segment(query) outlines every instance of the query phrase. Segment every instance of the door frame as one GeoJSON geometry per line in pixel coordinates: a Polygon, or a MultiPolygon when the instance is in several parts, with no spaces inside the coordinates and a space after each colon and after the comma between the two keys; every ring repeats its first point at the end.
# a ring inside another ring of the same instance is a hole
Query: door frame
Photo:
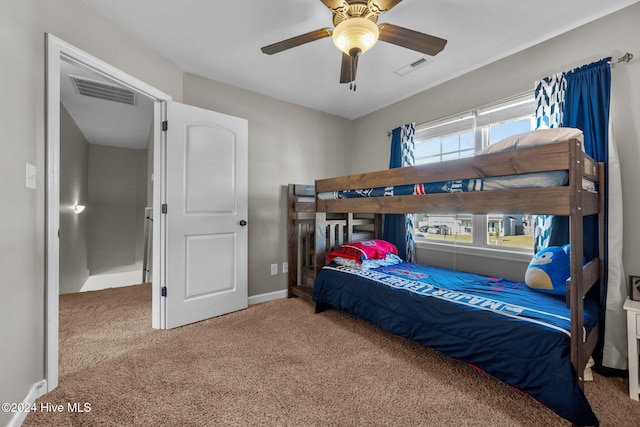
{"type": "MultiPolygon", "coordinates": [[[[158,124],[166,119],[166,103],[172,101],[171,96],[151,86],[58,38],[46,32],[45,111],[45,179],[46,183],[45,210],[45,341],[45,359],[44,374],[48,393],[58,386],[59,292],[59,271],[60,147],[60,61],[63,59],[91,70],[148,98],[154,102],[154,130],[153,140],[154,154],[153,207],[155,212],[160,212],[165,172],[163,165],[164,153],[164,136],[158,124]]],[[[154,221],[153,226],[152,286],[153,290],[152,302],[153,306],[152,328],[163,328],[164,307],[160,293],[160,274],[164,270],[163,261],[164,252],[161,229],[161,221],[154,221]]]]}

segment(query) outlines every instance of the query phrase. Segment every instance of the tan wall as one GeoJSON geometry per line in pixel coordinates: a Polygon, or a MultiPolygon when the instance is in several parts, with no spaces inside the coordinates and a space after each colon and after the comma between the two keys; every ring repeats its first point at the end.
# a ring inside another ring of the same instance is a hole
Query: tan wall
{"type": "Polygon", "coordinates": [[[143,260],[144,209],[147,204],[148,165],[146,148],[136,150],[113,147],[90,145],[65,108],[61,105],[60,132],[60,286],[60,294],[79,292],[89,275],[109,268],[132,265],[143,260]],[[77,203],[87,207],[80,215],[73,214],[72,207],[77,203]]]}
{"type": "MultiPolygon", "coordinates": [[[[3,134],[0,161],[0,187],[6,200],[12,200],[12,209],[3,210],[1,250],[2,274],[6,296],[0,300],[2,323],[20,325],[19,329],[3,328],[0,337],[3,347],[0,357],[1,370],[0,397],[2,401],[20,402],[34,383],[44,378],[45,308],[44,270],[45,173],[44,110],[44,34],[48,32],[179,100],[183,99],[183,71],[91,10],[80,0],[8,0],[0,3],[0,52],[5,60],[0,68],[4,96],[0,106],[3,134]],[[38,167],[38,190],[24,189],[25,165],[28,161],[38,167]]],[[[286,261],[286,210],[284,186],[291,182],[312,182],[316,178],[344,174],[347,170],[344,155],[350,123],[341,119],[188,75],[184,84],[190,92],[188,103],[249,119],[250,127],[250,240],[250,295],[286,289],[286,276],[269,276],[269,264],[286,261]]],[[[0,425],[8,422],[11,414],[0,413],[0,425]]]]}
{"type": "Polygon", "coordinates": [[[98,145],[89,145],[89,199],[87,209],[89,224],[88,262],[92,275],[110,268],[131,265],[142,260],[142,247],[144,208],[146,203],[147,163],[147,150],[140,150],[98,145]]]}
{"type": "MultiPolygon", "coordinates": [[[[0,397],[1,402],[22,402],[32,385],[44,378],[45,310],[44,266],[45,180],[44,106],[45,102],[44,82],[45,32],[49,32],[122,70],[171,95],[177,100],[182,99],[182,71],[178,68],[87,7],[81,0],[3,0],[0,4],[0,55],[3,59],[0,68],[0,81],[3,96],[0,102],[0,124],[3,134],[0,150],[0,191],[4,200],[10,202],[12,209],[3,209],[0,224],[0,279],[3,284],[3,296],[0,300],[0,322],[6,326],[0,329],[2,348],[0,352],[0,397]],[[37,190],[25,189],[25,163],[37,165],[37,190]]],[[[1,412],[0,425],[5,425],[13,414],[1,412]]]]}
{"type": "MultiPolygon", "coordinates": [[[[0,299],[0,402],[21,402],[32,385],[43,378],[43,354],[44,290],[42,282],[43,266],[42,251],[38,244],[43,233],[42,214],[37,213],[42,206],[42,191],[25,188],[25,163],[39,166],[37,184],[40,190],[44,183],[41,165],[38,160],[36,140],[43,133],[35,128],[35,116],[42,113],[42,105],[37,99],[42,100],[41,65],[42,41],[37,28],[35,0],[7,0],[0,4],[0,56],[2,60],[0,67],[0,127],[2,134],[0,145],[0,192],[3,202],[0,225],[0,271],[3,295],[0,299]]],[[[12,413],[0,412],[0,425],[5,425],[11,417],[12,413]]]]}
{"type": "MultiPolygon", "coordinates": [[[[354,121],[351,149],[351,174],[387,168],[390,144],[385,132],[404,123],[425,123],[506,98],[533,89],[534,81],[609,56],[616,58],[629,51],[640,57],[640,2],[625,9],[457,78],[363,117],[354,121]],[[365,150],[368,156],[354,155],[365,150]]],[[[640,160],[640,123],[637,119],[640,115],[640,61],[634,59],[631,63],[618,65],[612,71],[611,116],[621,161],[624,207],[624,264],[628,274],[640,274],[635,254],[640,253],[640,223],[635,219],[640,208],[640,191],[635,183],[640,181],[640,169],[635,166],[640,160]]],[[[486,270],[487,258],[457,257],[457,268],[481,272],[486,270]]],[[[454,255],[433,254],[419,249],[418,260],[426,263],[435,256],[444,265],[452,263],[454,255]]],[[[527,264],[515,263],[509,275],[520,281],[527,264]]]]}
{"type": "Polygon", "coordinates": [[[347,174],[346,158],[350,121],[216,82],[186,73],[184,81],[184,101],[189,104],[248,119],[249,129],[249,219],[249,295],[256,295],[286,289],[286,274],[282,274],[282,262],[287,261],[286,200],[286,185],[290,183],[312,184],[315,179],[347,174]],[[277,262],[279,275],[270,276],[270,266],[277,262]]]}
{"type": "Polygon", "coordinates": [[[182,100],[182,70],[112,23],[89,7],[80,0],[36,0],[38,14],[40,19],[40,27],[39,42],[43,41],[43,33],[49,33],[158,89],[172,96],[174,100],[178,101],[182,100]]]}
{"type": "Polygon", "coordinates": [[[88,209],[77,215],[72,209],[75,204],[87,206],[89,201],[88,188],[88,167],[89,145],[86,139],[66,109],[61,104],[60,119],[60,217],[59,282],[61,294],[79,292],[89,275],[88,262],[88,209]]]}
{"type": "MultiPolygon", "coordinates": [[[[0,123],[3,133],[0,149],[0,191],[10,207],[2,210],[0,249],[0,278],[3,284],[3,296],[0,300],[0,323],[17,326],[0,328],[0,402],[20,402],[34,383],[44,378],[45,309],[44,298],[44,188],[45,154],[44,131],[44,33],[49,32],[174,97],[194,105],[246,118],[249,122],[249,225],[249,278],[251,295],[286,289],[285,275],[269,276],[269,265],[286,259],[286,211],[284,186],[288,183],[305,183],[328,176],[385,168],[388,160],[387,131],[401,124],[413,121],[421,123],[493,101],[530,88],[535,79],[610,55],[616,56],[625,52],[640,53],[638,21],[640,4],[466,75],[353,122],[316,112],[187,74],[184,78],[181,70],[91,10],[80,0],[5,0],[0,3],[0,82],[3,96],[0,102],[0,123]],[[38,190],[25,189],[25,162],[38,166],[38,190]],[[367,156],[348,155],[365,151],[367,156]]],[[[614,100],[612,107],[622,162],[625,206],[625,261],[631,273],[638,274],[632,255],[640,251],[640,226],[633,215],[640,203],[635,184],[639,180],[640,170],[634,166],[640,159],[637,118],[640,112],[640,63],[636,61],[614,69],[614,100]]],[[[0,424],[7,424],[12,414],[0,412],[0,424]]]]}

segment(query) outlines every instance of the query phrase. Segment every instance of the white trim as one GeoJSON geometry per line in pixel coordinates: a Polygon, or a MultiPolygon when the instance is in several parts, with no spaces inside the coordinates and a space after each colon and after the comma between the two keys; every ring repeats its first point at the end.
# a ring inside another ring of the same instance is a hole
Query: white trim
{"type": "Polygon", "coordinates": [[[257,304],[273,300],[287,298],[287,289],[283,290],[277,291],[261,294],[248,297],[248,304],[250,305],[257,304]]]}
{"type": "Polygon", "coordinates": [[[46,270],[45,276],[46,304],[45,365],[45,375],[48,391],[55,389],[58,384],[58,327],[59,265],[59,187],[60,99],[60,60],[62,48],[55,38],[47,34],[46,67],[46,170],[45,176],[46,182],[45,256],[46,270]]]}
{"type": "MultiPolygon", "coordinates": [[[[154,105],[154,115],[153,138],[154,142],[153,159],[153,212],[154,220],[152,223],[152,240],[154,243],[152,247],[152,260],[164,260],[164,241],[165,233],[161,231],[161,227],[164,222],[161,217],[161,202],[166,199],[163,194],[164,184],[163,179],[165,168],[161,160],[165,158],[164,148],[165,149],[164,132],[162,132],[160,123],[166,120],[166,102],[156,102],[154,105]]],[[[165,301],[158,289],[164,281],[163,271],[161,271],[160,265],[155,264],[152,269],[152,307],[156,309],[152,311],[152,328],[159,329],[166,329],[165,301]]]]}
{"type": "Polygon", "coordinates": [[[454,254],[468,255],[476,257],[479,257],[529,263],[534,253],[522,252],[518,252],[502,249],[472,245],[455,244],[447,244],[432,242],[422,240],[415,242],[416,249],[428,250],[454,254]]]}
{"type": "Polygon", "coordinates": [[[525,104],[531,102],[535,100],[535,90],[528,90],[517,94],[497,101],[492,103],[486,104],[482,106],[475,109],[477,114],[480,115],[490,114],[508,108],[514,107],[517,105],[525,104]]]}
{"type": "Polygon", "coordinates": [[[79,66],[87,68],[105,78],[116,82],[155,101],[168,101],[173,100],[171,96],[147,84],[103,61],[52,35],[47,32],[47,40],[57,46],[59,55],[57,59],[62,58],[79,66]]]}
{"type": "Polygon", "coordinates": [[[414,128],[416,133],[420,132],[424,132],[437,127],[441,127],[453,125],[460,122],[474,118],[474,114],[472,110],[451,116],[449,116],[429,122],[418,125],[414,128]]]}
{"type": "MultiPolygon", "coordinates": [[[[23,407],[32,406],[38,398],[46,394],[47,390],[47,380],[41,380],[31,386],[21,405],[23,407]]],[[[18,427],[22,425],[28,415],[29,411],[21,411],[15,413],[8,423],[6,427],[18,427]]]]}
{"type": "MultiPolygon", "coordinates": [[[[62,59],[91,70],[101,75],[151,99],[155,103],[164,103],[172,100],[171,96],[162,92],[52,35],[46,33],[46,143],[46,190],[45,203],[46,207],[45,232],[45,259],[46,263],[45,278],[46,300],[45,365],[45,376],[47,391],[51,391],[58,386],[58,326],[59,266],[59,191],[60,117],[60,63],[62,59]]],[[[154,180],[154,196],[161,193],[159,187],[164,170],[158,169],[154,173],[159,179],[154,180]]],[[[154,256],[159,252],[160,238],[155,234],[157,230],[154,226],[153,250],[154,256]]],[[[160,152],[160,142],[158,133],[154,133],[154,152],[160,152]]],[[[161,292],[156,276],[154,273],[152,289],[154,294],[161,292]]],[[[160,199],[154,198],[154,209],[159,208],[160,199]]],[[[154,295],[153,302],[157,303],[161,299],[154,295]]],[[[161,258],[154,258],[158,264],[162,264],[161,258]]],[[[154,316],[151,324],[158,327],[154,316]]],[[[160,119],[154,115],[155,125],[160,119]]],[[[153,306],[157,310],[163,312],[161,307],[153,306]]],[[[154,272],[161,269],[153,267],[154,272]]],[[[154,158],[154,164],[157,168],[157,162],[154,158]]]]}

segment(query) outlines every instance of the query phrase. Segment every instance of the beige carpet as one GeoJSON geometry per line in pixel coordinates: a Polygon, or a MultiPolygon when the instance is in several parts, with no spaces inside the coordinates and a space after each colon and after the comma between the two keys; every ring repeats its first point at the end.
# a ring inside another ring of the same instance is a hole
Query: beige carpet
{"type": "MultiPolygon", "coordinates": [[[[60,384],[57,389],[39,399],[37,404],[90,404],[90,412],[32,413],[26,419],[24,426],[312,426],[564,426],[569,424],[528,397],[484,374],[403,339],[392,336],[366,323],[332,310],[314,315],[312,306],[298,299],[283,299],[253,306],[246,310],[169,331],[151,330],[151,293],[149,284],[130,287],[60,296],[60,384]]],[[[628,399],[626,378],[606,378],[595,374],[595,382],[587,384],[586,393],[603,426],[640,426],[640,403],[628,399]]]]}

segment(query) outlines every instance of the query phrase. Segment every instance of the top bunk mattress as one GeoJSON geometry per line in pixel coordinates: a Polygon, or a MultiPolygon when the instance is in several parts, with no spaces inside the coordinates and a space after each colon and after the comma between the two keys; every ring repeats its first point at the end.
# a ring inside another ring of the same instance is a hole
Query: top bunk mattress
{"type": "MultiPolygon", "coordinates": [[[[316,200],[328,202],[341,199],[395,196],[412,196],[430,194],[468,193],[495,190],[541,189],[566,187],[573,185],[591,193],[597,193],[598,169],[597,163],[584,152],[583,135],[579,129],[569,128],[541,129],[506,138],[480,151],[473,156],[404,168],[389,169],[347,176],[316,180],[316,200]],[[570,177],[577,173],[581,172],[582,182],[571,182],[570,177]]],[[[383,213],[395,213],[388,209],[383,213]]],[[[555,190],[554,195],[563,193],[555,190]]]]}
{"type": "MultiPolygon", "coordinates": [[[[333,191],[319,192],[316,197],[320,200],[331,200],[366,197],[378,197],[450,193],[484,191],[514,189],[555,187],[569,185],[569,173],[565,170],[541,172],[495,177],[466,179],[382,187],[333,191]]],[[[582,185],[584,191],[596,191],[594,183],[584,179],[582,185]]]]}

